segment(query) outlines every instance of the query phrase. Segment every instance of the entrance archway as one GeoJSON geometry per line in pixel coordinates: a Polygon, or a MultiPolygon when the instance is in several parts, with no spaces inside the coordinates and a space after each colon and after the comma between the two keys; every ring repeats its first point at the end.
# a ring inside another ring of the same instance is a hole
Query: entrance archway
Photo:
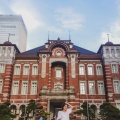
{"type": "Polygon", "coordinates": [[[11,105],[10,108],[12,113],[15,114],[16,114],[17,109],[16,105],[11,105]]]}
{"type": "Polygon", "coordinates": [[[93,111],[94,113],[94,119],[96,120],[97,116],[97,107],[96,106],[92,104],[90,107],[93,111]]]}
{"type": "Polygon", "coordinates": [[[51,99],[50,102],[50,120],[57,117],[58,111],[62,110],[62,104],[67,100],[63,99],[58,99],[60,100],[56,99],[51,99]]]}

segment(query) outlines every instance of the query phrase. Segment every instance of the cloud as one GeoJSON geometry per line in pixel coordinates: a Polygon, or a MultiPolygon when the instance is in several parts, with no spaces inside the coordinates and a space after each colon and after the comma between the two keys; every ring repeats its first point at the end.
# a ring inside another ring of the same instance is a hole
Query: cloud
{"type": "Polygon", "coordinates": [[[77,29],[81,28],[84,22],[84,18],[83,15],[80,14],[75,12],[73,9],[67,8],[61,8],[63,9],[58,9],[56,12],[55,16],[55,20],[57,21],[59,25],[66,29],[79,30],[77,29]]]}
{"type": "Polygon", "coordinates": [[[103,44],[107,42],[108,40],[107,34],[109,34],[109,41],[113,42],[115,44],[120,44],[120,1],[119,0],[115,2],[117,6],[118,17],[112,22],[114,23],[111,23],[108,30],[104,31],[101,33],[101,37],[100,40],[103,44]]]}
{"type": "Polygon", "coordinates": [[[40,15],[41,14],[38,14],[36,10],[32,9],[33,7],[31,2],[27,1],[19,0],[21,1],[15,1],[13,0],[13,1],[10,6],[10,7],[15,14],[19,14],[22,15],[23,19],[24,19],[25,25],[26,25],[28,30],[31,31],[43,25],[44,23],[40,15]],[[23,3],[24,1],[24,5],[23,3]]]}
{"type": "Polygon", "coordinates": [[[1,8],[0,10],[0,14],[4,14],[4,12],[1,8]]]}
{"type": "Polygon", "coordinates": [[[115,44],[116,44],[120,43],[120,18],[116,20],[115,19],[114,23],[111,24],[108,31],[105,32],[105,31],[101,33],[101,40],[99,40],[103,43],[106,43],[108,41],[107,34],[109,34],[109,40],[115,44]]]}

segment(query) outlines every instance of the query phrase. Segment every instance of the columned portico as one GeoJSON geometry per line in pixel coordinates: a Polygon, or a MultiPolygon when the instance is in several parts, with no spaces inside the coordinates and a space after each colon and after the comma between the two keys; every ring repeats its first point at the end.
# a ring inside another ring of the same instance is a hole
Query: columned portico
{"type": "Polygon", "coordinates": [[[51,91],[45,86],[43,86],[41,91],[40,92],[40,98],[42,101],[46,101],[47,99],[47,112],[51,114],[50,115],[48,119],[49,120],[53,119],[53,117],[56,117],[58,112],[58,111],[62,109],[62,107],[61,107],[64,102],[71,99],[75,99],[75,95],[74,88],[72,86],[65,90],[64,89],[60,89],[59,85],[57,89],[57,87],[51,90],[51,91]]]}

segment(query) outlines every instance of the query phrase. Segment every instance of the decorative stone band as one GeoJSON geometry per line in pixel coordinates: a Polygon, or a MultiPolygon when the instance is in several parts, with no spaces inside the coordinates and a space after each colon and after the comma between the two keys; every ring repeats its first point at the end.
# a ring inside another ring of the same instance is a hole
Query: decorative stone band
{"type": "Polygon", "coordinates": [[[42,70],[41,73],[42,71],[41,76],[43,78],[47,77],[46,76],[46,55],[44,53],[42,56],[42,70]]]}

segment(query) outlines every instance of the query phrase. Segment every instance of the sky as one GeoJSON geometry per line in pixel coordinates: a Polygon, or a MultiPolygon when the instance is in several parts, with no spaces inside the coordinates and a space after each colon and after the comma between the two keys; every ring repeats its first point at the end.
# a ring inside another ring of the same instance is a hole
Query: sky
{"type": "Polygon", "coordinates": [[[57,40],[58,36],[62,40],[69,40],[69,34],[70,36],[71,42],[75,45],[89,50],[95,52],[97,52],[101,44],[105,44],[108,40],[108,38],[107,34],[109,34],[109,40],[115,44],[120,44],[120,0],[0,0],[0,14],[10,15],[22,15],[25,24],[28,32],[27,35],[27,50],[44,45],[48,40],[48,33],[49,35],[49,39],[52,40],[57,40]]]}

